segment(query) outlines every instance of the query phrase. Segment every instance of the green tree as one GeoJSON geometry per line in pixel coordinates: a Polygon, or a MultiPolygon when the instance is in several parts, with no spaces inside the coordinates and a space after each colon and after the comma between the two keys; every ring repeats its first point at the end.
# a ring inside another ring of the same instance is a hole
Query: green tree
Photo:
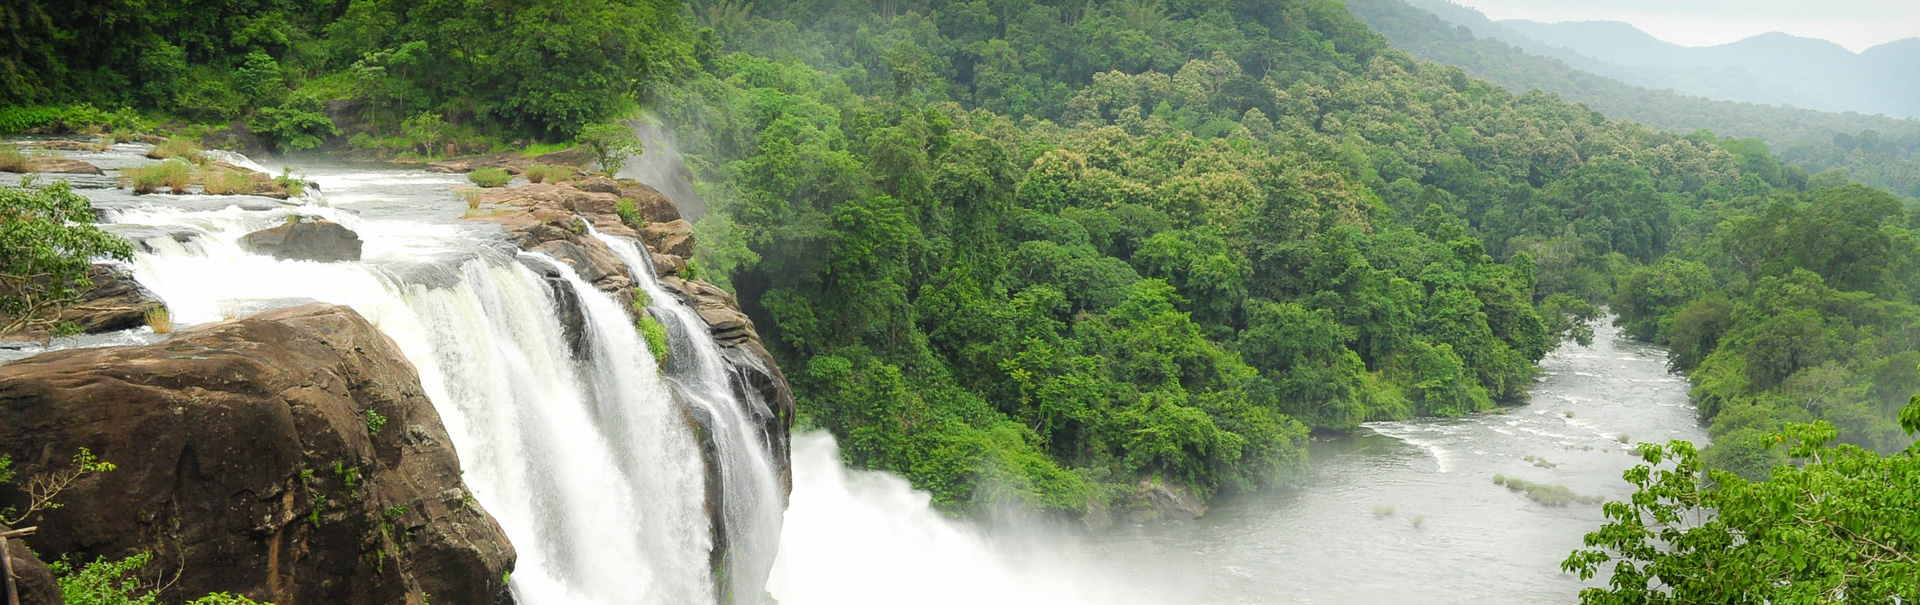
{"type": "Polygon", "coordinates": [[[611,175],[619,171],[629,157],[643,153],[643,145],[631,128],[621,124],[595,124],[582,127],[577,138],[580,144],[585,146],[603,173],[611,175]]]}
{"type": "Polygon", "coordinates": [[[69,184],[62,180],[46,187],[36,187],[30,178],[19,187],[0,186],[0,314],[7,322],[0,325],[0,334],[9,334],[27,329],[59,329],[60,316],[92,285],[88,277],[94,259],[130,260],[132,244],[93,225],[96,216],[88,200],[72,191],[69,184]]]}
{"type": "MultiPolygon", "coordinates": [[[[1642,446],[1643,464],[1623,475],[1639,489],[1630,500],[1605,504],[1606,526],[1585,536],[1586,549],[1574,552],[1561,566],[1587,580],[1612,565],[1608,587],[1583,589],[1581,601],[1593,605],[1623,603],[1898,603],[1920,599],[1920,462],[1914,457],[1920,448],[1885,456],[1850,445],[1828,445],[1837,435],[1828,423],[1791,424],[1771,438],[1798,463],[1776,467],[1768,481],[1752,481],[1730,472],[1706,467],[1690,442],[1642,446]]],[[[1900,413],[1901,424],[1908,433],[1920,432],[1920,396],[1900,413]]]]}

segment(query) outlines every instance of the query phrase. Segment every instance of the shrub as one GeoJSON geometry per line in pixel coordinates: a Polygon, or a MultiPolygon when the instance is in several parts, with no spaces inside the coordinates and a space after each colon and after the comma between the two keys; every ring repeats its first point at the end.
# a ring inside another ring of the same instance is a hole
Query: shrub
{"type": "Polygon", "coordinates": [[[670,353],[668,340],[664,325],[658,320],[650,315],[643,314],[636,325],[646,343],[648,348],[653,354],[657,362],[662,368],[666,367],[670,353]]]}
{"type": "Polygon", "coordinates": [[[123,186],[130,186],[137,195],[156,192],[163,186],[175,193],[184,193],[191,180],[192,168],[185,162],[178,159],[170,159],[150,166],[125,169],[122,173],[123,186]]]}
{"type": "Polygon", "coordinates": [[[701,275],[701,271],[697,262],[694,258],[686,259],[686,267],[681,271],[679,276],[685,280],[691,281],[699,279],[701,275]]]}
{"type": "Polygon", "coordinates": [[[30,172],[30,157],[13,147],[0,148],[0,172],[30,172]]]}
{"type": "Polygon", "coordinates": [[[469,181],[482,188],[495,188],[503,186],[510,182],[513,177],[506,170],[494,167],[487,167],[474,170],[468,174],[469,181]]]}
{"type": "Polygon", "coordinates": [[[529,182],[536,183],[546,182],[559,183],[571,180],[575,175],[571,167],[560,165],[535,164],[524,170],[523,175],[529,182]]]}
{"type": "Polygon", "coordinates": [[[150,605],[157,602],[151,588],[139,577],[152,556],[148,553],[141,553],[116,561],[108,561],[104,558],[98,558],[76,570],[66,561],[53,562],[50,566],[55,575],[66,603],[94,605],[150,605]]]}
{"type": "Polygon", "coordinates": [[[283,166],[283,171],[280,175],[273,178],[273,186],[293,197],[303,197],[307,181],[302,177],[297,177],[293,175],[289,166],[283,166]]]}
{"type": "Polygon", "coordinates": [[[177,137],[166,140],[147,153],[147,157],[155,159],[179,159],[198,164],[204,164],[206,159],[203,149],[196,141],[185,138],[177,137]]]}
{"type": "Polygon", "coordinates": [[[203,192],[212,195],[224,195],[247,194],[256,192],[256,184],[250,174],[237,171],[221,170],[203,174],[202,182],[203,192]]]}
{"type": "Polygon", "coordinates": [[[640,213],[632,202],[628,200],[623,199],[616,202],[615,209],[616,213],[627,225],[636,229],[644,228],[647,224],[646,220],[640,213]]]}

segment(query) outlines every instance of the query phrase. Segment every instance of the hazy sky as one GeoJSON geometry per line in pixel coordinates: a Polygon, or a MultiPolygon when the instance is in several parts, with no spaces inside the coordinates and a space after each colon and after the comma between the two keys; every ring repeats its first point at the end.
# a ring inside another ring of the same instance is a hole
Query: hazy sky
{"type": "Polygon", "coordinates": [[[1663,40],[1689,46],[1722,44],[1773,31],[1833,41],[1857,52],[1885,42],[1920,36],[1920,0],[1451,0],[1477,9],[1496,20],[1523,19],[1546,22],[1603,20],[1627,22],[1663,40]]]}

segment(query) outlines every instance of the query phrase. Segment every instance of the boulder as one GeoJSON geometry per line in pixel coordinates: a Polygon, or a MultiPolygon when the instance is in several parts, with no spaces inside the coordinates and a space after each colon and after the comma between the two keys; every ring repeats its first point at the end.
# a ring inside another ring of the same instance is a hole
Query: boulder
{"type": "MultiPolygon", "coordinates": [[[[100,175],[104,174],[100,168],[88,162],[66,157],[33,157],[28,160],[23,172],[34,173],[50,173],[100,175]]],[[[15,170],[3,170],[11,173],[15,170]]]]}
{"type": "MultiPolygon", "coordinates": [[[[83,333],[95,334],[136,328],[146,324],[149,312],[165,307],[154,294],[142,287],[126,270],[105,264],[95,264],[89,270],[88,277],[93,285],[80,294],[80,298],[61,313],[59,320],[77,325],[83,333]]],[[[29,330],[5,336],[10,340],[44,340],[49,334],[38,330],[29,330]]],[[[4,313],[0,313],[0,319],[12,319],[4,313]]]]}
{"type": "MultiPolygon", "coordinates": [[[[49,567],[30,550],[29,537],[8,539],[4,555],[11,559],[10,564],[14,574],[15,586],[21,605],[61,605],[65,601],[56,580],[49,567]]],[[[0,534],[15,528],[0,524],[0,534]]]]}
{"type": "MultiPolygon", "coordinates": [[[[82,447],[117,469],[82,475],[59,494],[60,508],[35,512],[22,524],[39,526],[31,546],[44,557],[115,560],[142,552],[153,553],[150,571],[161,577],[181,574],[160,600],[175,602],[217,591],[234,592],[262,602],[368,605],[424,602],[498,604],[512,601],[504,581],[516,558],[504,532],[465,487],[454,446],[411,366],[395,344],[350,308],[317,303],[184,330],[165,342],[145,346],[59,350],[0,365],[0,454],[10,455],[21,477],[66,470],[82,447]]],[[[21,502],[18,481],[0,487],[0,502],[21,502]]]]}
{"type": "Polygon", "coordinates": [[[685,258],[693,257],[695,242],[692,224],[682,219],[660,223],[650,223],[640,230],[641,240],[652,250],[685,258]]]}
{"type": "Polygon", "coordinates": [[[363,243],[356,233],[335,222],[316,220],[295,222],[249,234],[241,238],[240,243],[244,249],[257,254],[269,255],[282,260],[306,260],[323,262],[358,261],[361,257],[363,243]]]}

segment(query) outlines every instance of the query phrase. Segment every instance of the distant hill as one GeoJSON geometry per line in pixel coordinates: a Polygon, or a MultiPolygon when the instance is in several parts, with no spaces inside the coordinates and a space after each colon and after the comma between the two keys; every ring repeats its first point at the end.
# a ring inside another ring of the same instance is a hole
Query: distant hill
{"type": "Polygon", "coordinates": [[[1920,73],[1920,40],[1901,41],[1856,54],[1832,42],[1777,33],[1764,34],[1728,44],[1708,47],[1686,47],[1662,41],[1628,24],[1616,22],[1577,22],[1549,23],[1517,20],[1499,22],[1508,30],[1594,60],[1604,65],[1581,67],[1631,84],[1717,99],[1788,105],[1827,111],[1855,111],[1899,117],[1920,117],[1920,90],[1914,86],[1916,73],[1920,73]]]}
{"type": "MultiPolygon", "coordinates": [[[[1715,100],[1630,84],[1616,75],[1620,67],[1563,47],[1551,46],[1513,28],[1511,23],[1495,23],[1477,11],[1443,0],[1345,0],[1350,10],[1395,46],[1425,60],[1458,66],[1469,74],[1520,92],[1538,89],[1584,104],[1613,118],[1636,121],[1661,130],[1685,133],[1707,128],[1719,135],[1763,139],[1784,159],[1813,173],[1841,169],[1854,179],[1910,197],[1920,197],[1920,121],[1851,113],[1827,112],[1754,103],[1715,100]]],[[[1920,39],[1888,44],[1858,55],[1862,61],[1894,67],[1920,66],[1920,39]]],[[[1915,80],[1910,75],[1904,85],[1911,86],[1915,80]]]]}

